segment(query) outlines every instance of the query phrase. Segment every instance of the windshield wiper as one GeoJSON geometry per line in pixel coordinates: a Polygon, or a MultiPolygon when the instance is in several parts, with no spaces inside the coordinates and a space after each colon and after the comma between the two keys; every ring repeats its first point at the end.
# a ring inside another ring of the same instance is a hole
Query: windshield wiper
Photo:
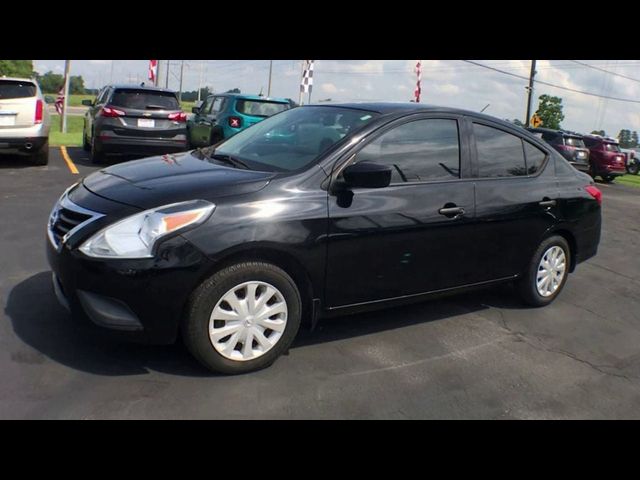
{"type": "Polygon", "coordinates": [[[209,158],[221,161],[236,167],[249,170],[251,169],[247,164],[240,160],[225,154],[214,154],[209,156],[209,158]]]}

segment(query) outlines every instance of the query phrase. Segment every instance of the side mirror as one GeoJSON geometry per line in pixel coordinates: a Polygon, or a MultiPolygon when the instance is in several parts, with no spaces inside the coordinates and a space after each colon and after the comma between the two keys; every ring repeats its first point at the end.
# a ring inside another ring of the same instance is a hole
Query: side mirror
{"type": "Polygon", "coordinates": [[[54,97],[49,95],[45,95],[44,99],[46,104],[51,104],[55,103],[55,99],[54,97]]]}
{"type": "Polygon", "coordinates": [[[87,99],[85,99],[81,101],[82,105],[92,107],[94,103],[93,100],[87,99]]]}
{"type": "Polygon", "coordinates": [[[342,175],[347,185],[352,187],[369,188],[381,188],[389,186],[391,179],[392,171],[390,167],[372,162],[363,161],[358,163],[353,164],[345,168],[342,175]]]}
{"type": "Polygon", "coordinates": [[[195,114],[199,113],[200,109],[200,107],[194,106],[193,108],[192,106],[191,112],[195,114]]]}

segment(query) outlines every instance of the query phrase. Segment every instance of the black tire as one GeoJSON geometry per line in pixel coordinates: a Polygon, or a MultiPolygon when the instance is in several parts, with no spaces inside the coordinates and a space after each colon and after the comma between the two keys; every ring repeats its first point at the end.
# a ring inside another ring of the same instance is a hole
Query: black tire
{"type": "Polygon", "coordinates": [[[286,352],[296,335],[300,326],[302,313],[302,302],[298,288],[293,280],[285,271],[271,264],[260,262],[245,262],[230,266],[221,270],[202,283],[192,294],[186,309],[186,313],[182,326],[182,336],[187,347],[196,359],[212,371],[224,374],[240,374],[258,370],[269,366],[281,355],[286,352]],[[209,322],[212,311],[223,296],[234,287],[248,281],[260,281],[268,283],[278,289],[286,302],[288,312],[286,326],[281,338],[272,348],[255,359],[244,361],[233,360],[224,356],[215,349],[209,337],[209,322]]]}
{"type": "Polygon", "coordinates": [[[627,172],[632,175],[637,175],[640,171],[640,163],[634,160],[631,164],[627,165],[627,172]]]}
{"type": "Polygon", "coordinates": [[[523,275],[516,283],[516,287],[520,297],[524,303],[530,306],[537,307],[545,306],[552,302],[561,292],[567,280],[571,263],[571,250],[565,238],[558,235],[554,235],[543,240],[533,256],[523,275]],[[563,278],[555,292],[547,297],[543,296],[538,292],[537,285],[537,277],[539,265],[544,254],[553,246],[559,246],[564,251],[565,257],[565,269],[563,278]]]}
{"type": "Polygon", "coordinates": [[[602,180],[606,183],[611,183],[614,181],[615,177],[611,175],[604,175],[603,177],[602,175],[602,180]]]}
{"type": "Polygon", "coordinates": [[[35,154],[31,157],[31,160],[34,165],[41,166],[46,166],[49,162],[49,146],[48,141],[41,147],[40,151],[35,154]]]}
{"type": "Polygon", "coordinates": [[[91,147],[91,162],[94,164],[100,164],[104,162],[104,154],[99,143],[95,138],[95,133],[92,138],[91,147]]]}
{"type": "Polygon", "coordinates": [[[213,130],[210,136],[209,143],[208,147],[209,146],[215,145],[223,140],[223,136],[221,132],[217,130],[213,130]]]}
{"type": "Polygon", "coordinates": [[[89,152],[91,151],[91,146],[90,142],[88,142],[86,134],[86,130],[87,129],[83,128],[83,150],[89,152]]]}

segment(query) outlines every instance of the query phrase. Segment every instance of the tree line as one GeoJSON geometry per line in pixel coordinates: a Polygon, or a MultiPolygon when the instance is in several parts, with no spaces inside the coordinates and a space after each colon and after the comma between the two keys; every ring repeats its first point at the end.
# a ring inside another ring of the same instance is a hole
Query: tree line
{"type": "MultiPolygon", "coordinates": [[[[43,93],[52,94],[56,94],[64,84],[64,76],[61,74],[57,74],[51,71],[41,74],[33,70],[33,60],[0,60],[0,76],[5,75],[11,77],[34,78],[36,79],[43,93]]],[[[82,76],[72,76],[70,78],[69,88],[71,94],[86,94],[87,91],[84,85],[84,80],[82,76]]]]}

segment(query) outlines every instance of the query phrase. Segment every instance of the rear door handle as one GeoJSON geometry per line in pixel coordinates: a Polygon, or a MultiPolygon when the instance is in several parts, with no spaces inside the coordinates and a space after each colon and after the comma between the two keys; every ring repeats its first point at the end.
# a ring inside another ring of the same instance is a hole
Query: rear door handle
{"type": "Polygon", "coordinates": [[[555,206],[556,206],[556,200],[544,200],[540,202],[539,201],[539,205],[543,207],[548,208],[555,206]]]}
{"type": "Polygon", "coordinates": [[[438,213],[445,216],[449,218],[458,217],[464,215],[465,212],[464,208],[455,206],[456,207],[444,207],[438,210],[438,213]]]}

